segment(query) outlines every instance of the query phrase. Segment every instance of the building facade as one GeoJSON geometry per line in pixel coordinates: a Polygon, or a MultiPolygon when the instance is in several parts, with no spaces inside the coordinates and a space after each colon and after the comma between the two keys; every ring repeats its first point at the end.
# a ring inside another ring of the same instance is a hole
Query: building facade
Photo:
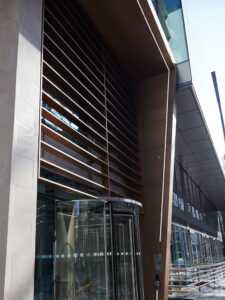
{"type": "Polygon", "coordinates": [[[18,1],[6,0],[0,4],[0,29],[2,40],[0,47],[0,91],[1,95],[0,110],[0,192],[0,299],[8,300],[117,299],[168,299],[168,291],[173,294],[174,286],[178,286],[173,268],[189,268],[205,262],[222,264],[224,255],[223,248],[223,217],[225,189],[225,178],[217,156],[193,86],[180,1],[150,1],[144,0],[106,1],[44,0],[18,1]]]}

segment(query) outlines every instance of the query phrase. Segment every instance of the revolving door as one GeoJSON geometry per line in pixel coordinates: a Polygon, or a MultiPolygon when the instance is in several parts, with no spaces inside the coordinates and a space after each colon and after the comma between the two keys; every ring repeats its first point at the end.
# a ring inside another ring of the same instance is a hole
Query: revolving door
{"type": "MultiPolygon", "coordinates": [[[[57,300],[109,300],[113,299],[126,300],[140,300],[144,299],[143,292],[141,260],[139,233],[138,216],[140,204],[132,200],[115,198],[102,198],[94,200],[55,201],[54,206],[54,236],[52,262],[52,292],[51,299],[57,300]]],[[[42,297],[38,299],[50,299],[42,297]]]]}

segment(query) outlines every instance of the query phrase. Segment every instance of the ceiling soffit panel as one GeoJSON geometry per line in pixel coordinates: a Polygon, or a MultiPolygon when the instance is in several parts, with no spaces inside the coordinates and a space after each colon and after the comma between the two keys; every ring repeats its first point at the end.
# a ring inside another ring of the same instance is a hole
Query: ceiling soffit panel
{"type": "Polygon", "coordinates": [[[167,42],[165,41],[158,25],[159,22],[154,11],[153,5],[146,0],[113,0],[97,0],[93,1],[87,0],[79,0],[78,2],[94,26],[100,34],[115,56],[134,81],[139,81],[153,75],[168,71],[168,69],[174,69],[173,59],[170,53],[167,42]]]}
{"type": "Polygon", "coordinates": [[[193,85],[188,86],[190,87],[177,91],[176,104],[177,102],[177,130],[176,153],[176,159],[179,161],[192,177],[200,186],[207,196],[214,204],[219,209],[225,209],[225,179],[224,172],[220,164],[210,135],[196,95],[193,85]]]}

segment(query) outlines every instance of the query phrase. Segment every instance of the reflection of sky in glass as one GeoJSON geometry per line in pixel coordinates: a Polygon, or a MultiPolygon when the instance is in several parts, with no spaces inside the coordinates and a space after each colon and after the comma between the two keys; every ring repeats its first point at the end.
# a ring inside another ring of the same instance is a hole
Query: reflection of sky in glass
{"type": "Polygon", "coordinates": [[[166,37],[168,41],[176,63],[179,63],[187,60],[188,58],[186,43],[185,33],[183,23],[183,19],[180,0],[154,0],[153,3],[156,10],[164,32],[166,37]]]}
{"type": "Polygon", "coordinates": [[[181,4],[180,0],[171,0],[173,1],[169,0],[163,0],[165,6],[168,12],[174,11],[175,10],[181,8],[181,4]]]}

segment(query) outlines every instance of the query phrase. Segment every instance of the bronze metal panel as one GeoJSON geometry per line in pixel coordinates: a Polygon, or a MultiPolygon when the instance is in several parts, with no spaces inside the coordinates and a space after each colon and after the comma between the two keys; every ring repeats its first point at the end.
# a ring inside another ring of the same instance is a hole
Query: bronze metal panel
{"type": "Polygon", "coordinates": [[[163,73],[137,84],[138,130],[139,128],[140,149],[142,168],[143,200],[143,214],[141,218],[141,235],[143,262],[143,271],[144,279],[145,299],[155,299],[164,300],[168,299],[168,284],[171,228],[172,202],[173,180],[176,123],[175,116],[175,107],[174,103],[176,74],[173,70],[169,73],[163,73]],[[154,254],[162,255],[162,265],[161,270],[156,270],[154,266],[154,254]],[[155,281],[157,276],[159,276],[160,286],[156,288],[155,281]]]}

